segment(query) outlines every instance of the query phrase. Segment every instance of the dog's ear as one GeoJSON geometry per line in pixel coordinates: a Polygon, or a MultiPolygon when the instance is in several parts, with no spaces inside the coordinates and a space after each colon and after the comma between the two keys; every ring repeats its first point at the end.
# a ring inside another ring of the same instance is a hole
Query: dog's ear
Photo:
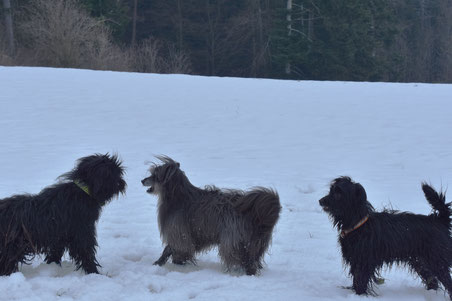
{"type": "Polygon", "coordinates": [[[355,189],[354,190],[355,196],[358,200],[362,202],[366,202],[367,200],[367,195],[365,190],[361,184],[357,183],[355,183],[354,186],[355,189]]]}
{"type": "Polygon", "coordinates": [[[332,194],[335,200],[337,201],[341,199],[343,194],[343,192],[341,188],[340,189],[339,185],[334,185],[332,188],[332,194]]]}
{"type": "Polygon", "coordinates": [[[166,165],[164,169],[161,174],[161,177],[159,177],[162,184],[166,184],[176,172],[179,168],[179,163],[175,163],[177,164],[170,164],[166,165]]]}

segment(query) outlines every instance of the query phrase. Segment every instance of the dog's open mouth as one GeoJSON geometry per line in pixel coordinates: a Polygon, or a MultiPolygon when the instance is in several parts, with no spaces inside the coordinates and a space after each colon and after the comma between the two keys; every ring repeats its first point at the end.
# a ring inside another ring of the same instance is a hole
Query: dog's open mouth
{"type": "Polygon", "coordinates": [[[150,177],[143,179],[141,182],[143,186],[148,187],[150,187],[145,191],[149,193],[154,193],[155,188],[154,190],[153,182],[150,178],[150,177]]]}

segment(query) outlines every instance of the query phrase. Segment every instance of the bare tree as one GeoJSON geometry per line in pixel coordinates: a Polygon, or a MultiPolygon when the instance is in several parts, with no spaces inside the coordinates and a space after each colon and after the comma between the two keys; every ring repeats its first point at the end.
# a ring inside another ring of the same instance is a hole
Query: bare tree
{"type": "Polygon", "coordinates": [[[218,59],[223,65],[229,67],[232,71],[234,76],[249,76],[256,77],[264,74],[270,62],[270,40],[269,1],[255,0],[246,0],[246,5],[238,14],[228,19],[223,29],[224,38],[218,40],[220,44],[218,59]],[[236,60],[240,58],[240,63],[236,60]],[[232,62],[236,63],[233,66],[232,62]]]}
{"type": "Polygon", "coordinates": [[[167,44],[151,37],[142,41],[142,42],[131,50],[132,71],[148,73],[169,73],[186,74],[191,72],[191,65],[189,56],[181,50],[180,50],[173,44],[167,44]]]}
{"type": "Polygon", "coordinates": [[[164,60],[165,66],[164,73],[179,74],[188,74],[192,71],[191,66],[190,57],[183,51],[177,48],[173,45],[168,45],[168,55],[166,56],[166,60],[164,60]]]}
{"type": "Polygon", "coordinates": [[[104,23],[93,18],[80,8],[77,0],[31,0],[30,4],[25,8],[24,20],[19,28],[26,42],[26,46],[34,52],[34,59],[32,64],[59,67],[92,68],[97,69],[128,70],[127,60],[122,57],[123,52],[112,44],[110,31],[104,23]]]}
{"type": "Polygon", "coordinates": [[[137,72],[152,73],[157,73],[162,71],[162,67],[161,50],[161,42],[153,38],[149,38],[144,40],[138,45],[132,49],[132,55],[131,53],[132,61],[132,70],[137,72]]]}

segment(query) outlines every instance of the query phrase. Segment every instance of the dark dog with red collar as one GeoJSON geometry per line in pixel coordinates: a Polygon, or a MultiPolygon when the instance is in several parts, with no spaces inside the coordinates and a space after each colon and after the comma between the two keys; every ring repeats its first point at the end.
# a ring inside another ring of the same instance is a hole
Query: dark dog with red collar
{"type": "Polygon", "coordinates": [[[368,201],[364,188],[358,183],[353,182],[349,177],[341,177],[334,180],[331,184],[329,194],[322,198],[319,202],[325,212],[329,213],[335,227],[340,231],[339,239],[344,263],[350,267],[350,274],[353,279],[352,289],[358,294],[374,294],[373,285],[378,279],[379,272],[384,265],[403,264],[408,266],[421,277],[427,289],[437,290],[441,282],[451,297],[452,293],[452,281],[450,275],[450,268],[452,264],[451,211],[450,203],[445,203],[445,197],[443,193],[438,193],[430,186],[425,183],[421,184],[423,191],[434,212],[429,216],[391,210],[376,212],[368,201]]]}

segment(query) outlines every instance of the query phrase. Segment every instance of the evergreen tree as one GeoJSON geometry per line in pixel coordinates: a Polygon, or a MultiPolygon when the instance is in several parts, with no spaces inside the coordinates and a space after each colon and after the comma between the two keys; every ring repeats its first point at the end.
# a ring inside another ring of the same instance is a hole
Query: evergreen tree
{"type": "MultiPolygon", "coordinates": [[[[276,75],[282,77],[285,63],[289,62],[292,67],[290,78],[305,79],[366,80],[380,80],[387,71],[388,65],[384,57],[380,56],[381,49],[390,45],[396,32],[389,2],[385,0],[376,1],[370,0],[324,0],[315,2],[301,0],[293,2],[291,21],[279,22],[274,33],[273,40],[276,75]]],[[[283,15],[289,13],[281,6],[279,10],[279,20],[288,20],[283,15]]]]}

